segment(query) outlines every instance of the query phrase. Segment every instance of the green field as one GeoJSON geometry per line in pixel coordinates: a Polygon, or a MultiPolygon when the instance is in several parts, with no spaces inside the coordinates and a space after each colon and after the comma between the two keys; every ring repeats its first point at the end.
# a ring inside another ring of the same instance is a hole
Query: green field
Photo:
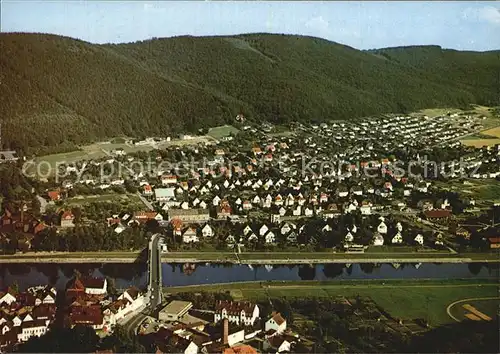
{"type": "MultiPolygon", "coordinates": [[[[55,175],[56,171],[56,164],[68,163],[72,163],[86,159],[90,157],[87,152],[81,150],[64,153],[41,156],[34,159],[34,165],[28,169],[28,173],[33,174],[40,176],[51,176],[55,175]]],[[[93,155],[92,158],[99,158],[99,155],[93,155]]]]}
{"type": "Polygon", "coordinates": [[[394,317],[402,318],[407,321],[418,318],[427,319],[431,326],[455,322],[446,312],[447,306],[455,301],[466,298],[497,296],[497,284],[491,281],[483,280],[420,280],[416,281],[408,280],[361,280],[359,281],[300,282],[259,282],[232,284],[223,284],[206,286],[166,288],[165,293],[172,293],[190,291],[229,291],[236,300],[264,300],[275,297],[284,297],[288,298],[301,297],[311,297],[332,298],[340,296],[349,297],[357,296],[370,297],[380,306],[394,317]]]}
{"type": "Polygon", "coordinates": [[[472,198],[476,200],[476,202],[493,202],[500,201],[500,185],[492,179],[469,179],[465,183],[458,181],[452,181],[442,182],[436,181],[435,185],[441,189],[456,192],[463,198],[472,198]]]}
{"type": "Polygon", "coordinates": [[[207,135],[208,135],[216,139],[220,139],[220,138],[228,136],[232,134],[234,135],[238,133],[239,131],[238,129],[230,125],[223,125],[225,126],[213,127],[215,128],[210,128],[207,135]]]}
{"type": "MultiPolygon", "coordinates": [[[[38,175],[46,176],[47,175],[51,176],[55,174],[56,170],[56,164],[71,164],[79,161],[100,159],[111,155],[113,150],[123,149],[126,154],[136,153],[142,151],[150,151],[156,148],[167,148],[168,146],[183,145],[194,145],[200,143],[209,143],[212,138],[205,136],[198,136],[184,140],[176,139],[169,141],[164,141],[160,144],[152,145],[138,145],[138,146],[120,142],[104,142],[81,146],[80,150],[64,153],[39,156],[34,159],[34,165],[27,172],[34,173],[38,172],[38,175]]],[[[125,138],[116,138],[122,140],[125,138]]]]}

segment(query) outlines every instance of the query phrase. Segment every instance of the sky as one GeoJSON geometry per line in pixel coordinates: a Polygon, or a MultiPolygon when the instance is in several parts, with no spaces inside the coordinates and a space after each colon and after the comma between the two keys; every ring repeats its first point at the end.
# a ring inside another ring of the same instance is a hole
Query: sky
{"type": "Polygon", "coordinates": [[[76,0],[58,1],[0,0],[0,31],[5,32],[39,32],[63,35],[95,43],[114,43],[131,42],[157,37],[169,37],[183,35],[226,35],[257,32],[309,35],[345,44],[358,49],[367,49],[396,46],[433,44],[452,49],[481,51],[500,49],[500,2],[437,1],[419,2],[374,2],[324,2],[314,1],[308,2],[290,1],[286,2],[234,1],[80,1],[76,0]]]}

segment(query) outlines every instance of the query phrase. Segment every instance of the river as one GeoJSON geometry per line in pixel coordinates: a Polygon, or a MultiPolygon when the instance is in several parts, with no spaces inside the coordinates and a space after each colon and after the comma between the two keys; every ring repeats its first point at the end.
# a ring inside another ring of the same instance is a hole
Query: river
{"type": "MultiPolygon", "coordinates": [[[[276,280],[281,281],[346,279],[350,280],[363,279],[467,279],[478,278],[498,279],[500,275],[499,264],[483,264],[479,263],[463,264],[436,264],[432,263],[418,264],[336,264],[263,266],[207,264],[203,265],[163,263],[162,267],[163,281],[163,286],[178,286],[246,281],[261,281],[276,280]]],[[[117,289],[124,289],[133,285],[140,287],[145,287],[147,280],[146,264],[1,264],[0,269],[0,289],[16,283],[21,291],[30,286],[53,284],[59,289],[64,289],[69,279],[75,274],[75,270],[84,275],[114,278],[117,289]]]]}

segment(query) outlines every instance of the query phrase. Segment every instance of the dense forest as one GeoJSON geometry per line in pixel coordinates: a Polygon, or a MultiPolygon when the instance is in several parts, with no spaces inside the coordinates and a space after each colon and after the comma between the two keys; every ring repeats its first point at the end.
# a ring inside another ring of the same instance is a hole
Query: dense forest
{"type": "Polygon", "coordinates": [[[30,152],[48,151],[47,146],[60,151],[72,149],[78,144],[113,136],[124,135],[136,137],[171,134],[231,122],[240,111],[253,121],[289,122],[293,120],[316,121],[357,117],[386,112],[402,112],[429,107],[448,106],[463,107],[470,103],[498,106],[499,94],[500,52],[463,52],[432,46],[405,47],[363,51],[318,38],[288,35],[254,34],[226,37],[181,37],[151,40],[127,44],[97,45],[65,37],[42,34],[2,33],[0,39],[0,117],[5,147],[30,152]]]}

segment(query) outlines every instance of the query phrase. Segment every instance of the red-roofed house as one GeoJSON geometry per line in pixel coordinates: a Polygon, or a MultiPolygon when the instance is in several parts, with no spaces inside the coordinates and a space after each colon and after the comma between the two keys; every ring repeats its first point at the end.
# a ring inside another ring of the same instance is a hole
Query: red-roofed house
{"type": "Polygon", "coordinates": [[[265,324],[265,331],[273,330],[279,333],[281,333],[285,331],[287,327],[287,325],[286,320],[282,317],[280,313],[274,312],[272,312],[271,317],[265,324]]]}
{"type": "Polygon", "coordinates": [[[152,185],[147,184],[143,186],[143,194],[146,196],[152,196],[153,194],[153,190],[151,186],[152,185]]]}
{"type": "Polygon", "coordinates": [[[89,306],[73,306],[70,310],[69,319],[71,327],[79,324],[84,325],[88,325],[95,329],[102,329],[104,325],[104,317],[100,305],[91,305],[89,306]]]}
{"type": "Polygon", "coordinates": [[[500,248],[500,237],[491,237],[487,239],[491,249],[496,249],[500,248]]]}
{"type": "Polygon", "coordinates": [[[164,175],[161,177],[161,181],[163,185],[176,184],[177,184],[177,176],[173,175],[164,175]]]}
{"type": "Polygon", "coordinates": [[[61,196],[59,191],[49,191],[47,194],[50,200],[53,201],[57,201],[61,199],[61,196]]]}
{"type": "Polygon", "coordinates": [[[216,304],[214,318],[214,322],[216,323],[225,318],[227,318],[229,322],[235,323],[238,325],[253,325],[259,316],[259,307],[253,303],[247,302],[219,301],[216,304]]]}
{"type": "Polygon", "coordinates": [[[424,211],[424,215],[427,219],[434,220],[445,220],[451,217],[451,211],[447,209],[435,209],[431,210],[428,210],[424,211]]]}
{"type": "Polygon", "coordinates": [[[75,225],[74,223],[75,217],[71,211],[66,211],[61,214],[61,227],[65,228],[74,227],[75,225]]]}

